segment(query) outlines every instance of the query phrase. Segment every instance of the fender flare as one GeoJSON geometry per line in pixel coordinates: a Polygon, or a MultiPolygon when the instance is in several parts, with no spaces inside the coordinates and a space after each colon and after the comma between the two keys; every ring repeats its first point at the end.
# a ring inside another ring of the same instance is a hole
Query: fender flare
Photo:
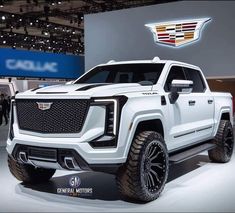
{"type": "Polygon", "coordinates": [[[122,157],[126,158],[128,157],[130,146],[131,148],[132,141],[133,141],[136,130],[140,122],[144,121],[155,120],[160,120],[162,123],[163,128],[165,131],[165,123],[164,118],[162,114],[158,112],[159,113],[153,113],[149,114],[141,115],[136,116],[132,123],[131,131],[130,132],[127,138],[126,147],[125,145],[124,156],[122,157]]]}
{"type": "Polygon", "coordinates": [[[214,138],[217,133],[219,126],[220,121],[223,113],[227,113],[231,114],[231,112],[230,108],[226,107],[222,107],[224,108],[221,108],[216,120],[215,119],[215,124],[213,132],[212,136],[213,134],[214,138]]]}

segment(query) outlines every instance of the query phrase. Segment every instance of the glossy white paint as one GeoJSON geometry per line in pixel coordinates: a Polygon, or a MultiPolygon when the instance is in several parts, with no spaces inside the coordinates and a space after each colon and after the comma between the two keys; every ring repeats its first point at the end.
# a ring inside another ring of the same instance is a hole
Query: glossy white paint
{"type": "Polygon", "coordinates": [[[19,130],[16,118],[14,125],[15,138],[11,142],[8,138],[7,145],[7,151],[11,154],[16,143],[44,147],[67,148],[75,149],[89,164],[103,164],[124,163],[128,155],[131,144],[137,127],[139,122],[148,120],[159,119],[162,123],[164,131],[164,138],[169,151],[178,149],[184,146],[212,139],[216,134],[222,113],[226,112],[230,113],[230,121],[232,122],[232,102],[231,95],[227,93],[212,93],[210,90],[203,74],[202,74],[206,87],[204,93],[200,93],[180,94],[178,99],[175,104],[171,104],[168,97],[169,93],[164,91],[164,85],[170,69],[174,65],[178,65],[195,69],[201,71],[199,67],[181,62],[161,60],[155,58],[154,60],[144,61],[109,62],[108,65],[137,63],[165,63],[162,73],[157,83],[152,86],[142,86],[136,83],[130,83],[107,85],[83,91],[75,91],[87,84],[71,84],[47,87],[39,89],[35,91],[30,90],[16,95],[16,99],[52,99],[70,99],[74,99],[107,98],[107,97],[113,100],[112,97],[118,95],[124,95],[129,99],[122,109],[118,135],[118,143],[116,148],[92,148],[88,142],[103,134],[105,126],[105,108],[100,106],[91,106],[84,126],[80,133],[71,135],[65,134],[58,134],[54,135],[40,134],[19,130]],[[165,96],[166,101],[166,105],[161,105],[161,96],[165,96]],[[191,100],[196,101],[193,106],[188,105],[191,100]],[[212,104],[208,104],[208,100],[212,100],[212,104]],[[49,94],[55,92],[58,94],[49,94]]]}

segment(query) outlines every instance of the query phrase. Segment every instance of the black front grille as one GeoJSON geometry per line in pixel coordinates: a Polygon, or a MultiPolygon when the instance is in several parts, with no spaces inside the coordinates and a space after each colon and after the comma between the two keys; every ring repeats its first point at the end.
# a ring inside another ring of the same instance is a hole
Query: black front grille
{"type": "Polygon", "coordinates": [[[34,100],[26,99],[28,100],[16,99],[16,105],[19,128],[23,130],[31,131],[41,133],[55,134],[64,133],[79,133],[83,126],[89,107],[90,101],[86,99],[70,100],[34,100]],[[49,102],[50,107],[49,109],[45,109],[48,105],[49,102]]]}

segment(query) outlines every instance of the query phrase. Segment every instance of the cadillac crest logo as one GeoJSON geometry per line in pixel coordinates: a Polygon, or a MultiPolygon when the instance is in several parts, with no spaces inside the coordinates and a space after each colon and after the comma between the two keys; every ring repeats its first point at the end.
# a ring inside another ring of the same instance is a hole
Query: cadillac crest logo
{"type": "Polygon", "coordinates": [[[48,110],[52,107],[50,106],[54,103],[48,103],[36,102],[38,106],[38,109],[45,111],[46,110],[48,110]]]}
{"type": "Polygon", "coordinates": [[[211,20],[210,18],[203,18],[199,19],[191,19],[178,21],[162,22],[158,23],[146,24],[145,26],[149,28],[153,34],[155,42],[176,47],[184,45],[197,40],[200,38],[200,34],[205,23],[211,20]]]}

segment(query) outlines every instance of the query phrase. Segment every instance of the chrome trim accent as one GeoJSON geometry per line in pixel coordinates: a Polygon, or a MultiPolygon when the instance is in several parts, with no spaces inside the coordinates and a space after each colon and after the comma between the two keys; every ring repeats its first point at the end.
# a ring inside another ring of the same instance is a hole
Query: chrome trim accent
{"type": "Polygon", "coordinates": [[[74,159],[74,157],[65,157],[64,160],[65,166],[69,169],[81,170],[81,168],[79,167],[74,159]],[[73,167],[74,168],[69,167],[67,161],[70,161],[72,163],[73,167]]]}
{"type": "Polygon", "coordinates": [[[205,130],[213,128],[211,127],[213,126],[208,126],[210,127],[202,128],[195,131],[197,132],[204,131],[205,130]]]}
{"type": "Polygon", "coordinates": [[[19,152],[19,159],[24,163],[28,163],[28,159],[25,152],[19,152]]]}
{"type": "Polygon", "coordinates": [[[63,170],[63,169],[59,164],[58,162],[47,162],[35,160],[30,160],[29,163],[35,167],[38,168],[54,169],[56,169],[63,170]]]}
{"type": "Polygon", "coordinates": [[[28,159],[31,160],[40,160],[44,161],[57,162],[57,160],[55,159],[48,158],[44,158],[32,156],[28,156],[28,159]]]}
{"type": "Polygon", "coordinates": [[[184,136],[195,133],[197,131],[192,131],[182,134],[174,136],[174,138],[178,138],[184,136]]]}

